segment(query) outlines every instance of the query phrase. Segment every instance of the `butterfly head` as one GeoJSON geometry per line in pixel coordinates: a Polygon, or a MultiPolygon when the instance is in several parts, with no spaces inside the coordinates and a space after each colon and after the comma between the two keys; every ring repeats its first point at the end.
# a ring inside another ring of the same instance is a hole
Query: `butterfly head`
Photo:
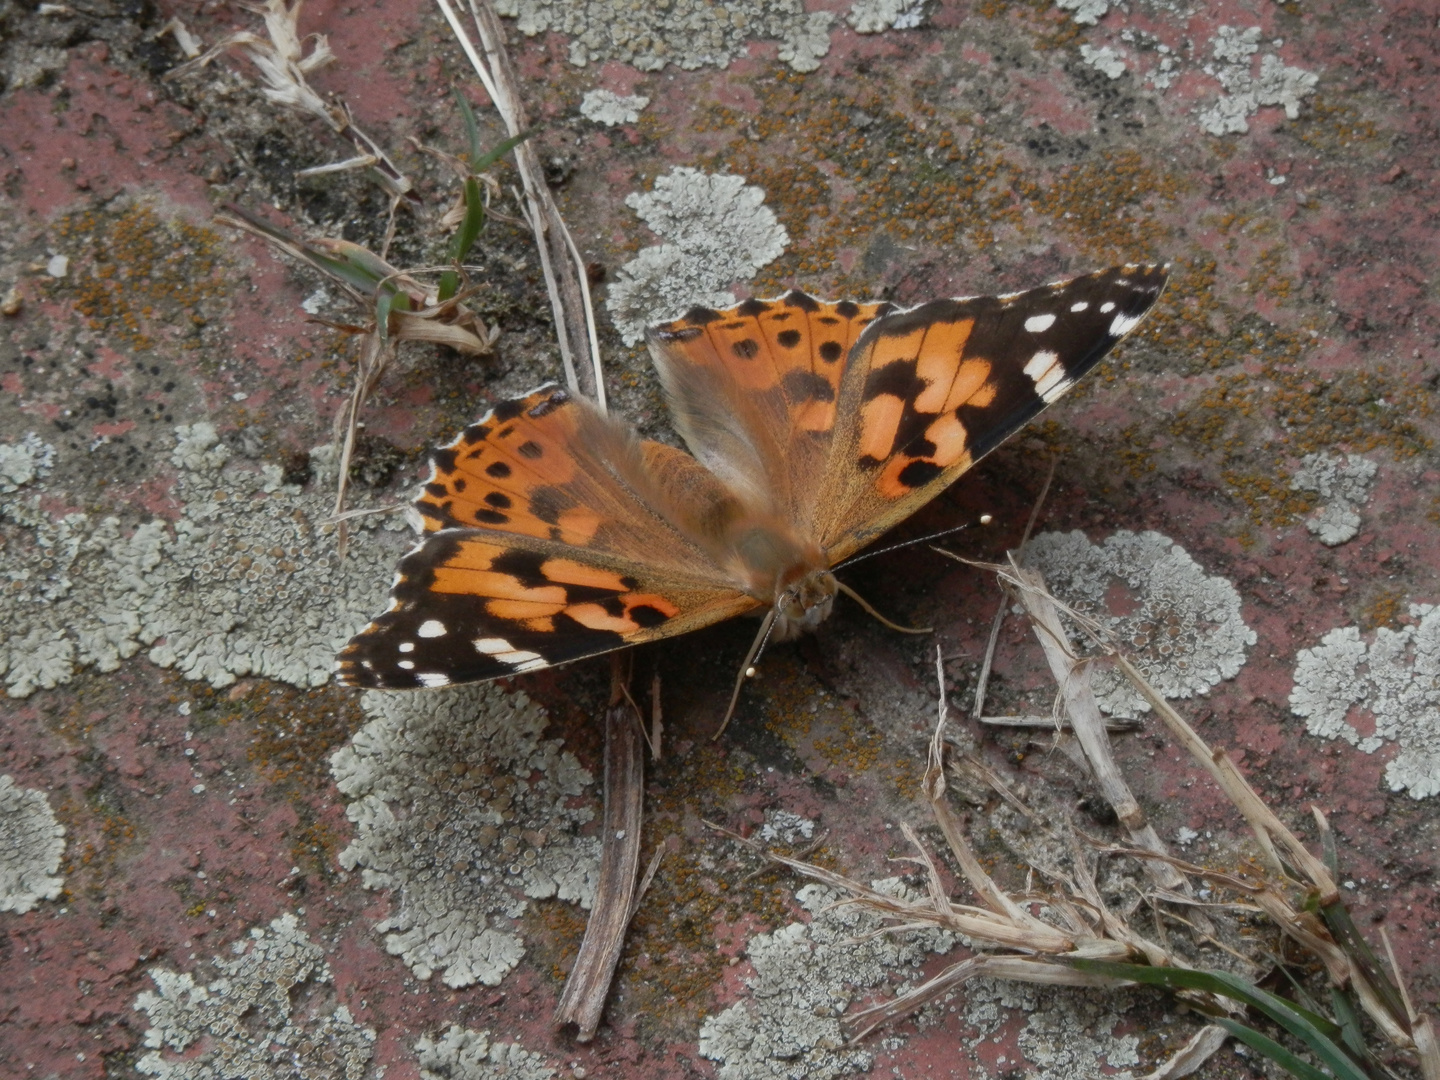
{"type": "Polygon", "coordinates": [[[815,629],[830,614],[838,586],[834,575],[827,569],[815,569],[807,572],[779,590],[774,603],[775,619],[773,637],[781,641],[788,640],[815,629]]]}

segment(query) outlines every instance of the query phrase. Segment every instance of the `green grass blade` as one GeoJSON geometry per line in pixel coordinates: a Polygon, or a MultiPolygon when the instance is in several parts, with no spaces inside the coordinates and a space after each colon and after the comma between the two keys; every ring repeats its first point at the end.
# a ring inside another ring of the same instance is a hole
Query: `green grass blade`
{"type": "Polygon", "coordinates": [[[450,299],[456,295],[459,285],[459,274],[453,270],[446,270],[441,273],[437,294],[438,301],[442,303],[450,299]]]}
{"type": "Polygon", "coordinates": [[[395,296],[393,292],[382,290],[376,298],[376,327],[382,344],[388,343],[389,335],[389,317],[391,313],[395,296]]]}
{"type": "Polygon", "coordinates": [[[467,161],[471,163],[472,170],[476,169],[473,163],[477,161],[481,156],[479,131],[477,119],[471,105],[458,88],[454,88],[452,92],[462,115],[466,130],[468,146],[468,154],[467,161]]]}
{"type": "Polygon", "coordinates": [[[1346,995],[1337,988],[1332,987],[1330,995],[1332,1004],[1332,1009],[1340,1025],[1342,1040],[1356,1056],[1363,1056],[1366,1052],[1359,1018],[1346,995]]]}
{"type": "Polygon", "coordinates": [[[455,263],[463,263],[480,232],[484,222],[484,209],[478,182],[472,176],[466,179],[463,188],[466,208],[464,218],[453,240],[452,247],[452,258],[455,263]]]}
{"type": "Polygon", "coordinates": [[[1338,900],[1320,907],[1320,913],[1332,935],[1348,957],[1363,974],[1365,978],[1397,1024],[1409,1034],[1410,1028],[1408,1014],[1400,995],[1386,971],[1356,926],[1344,902],[1338,900]]]}
{"type": "Polygon", "coordinates": [[[1369,1080],[1368,1074],[1333,1040],[1342,1034],[1339,1026],[1286,999],[1279,997],[1229,973],[1143,966],[1091,960],[1071,960],[1071,964],[1080,970],[1172,989],[1179,988],[1197,989],[1229,998],[1255,1008],[1302,1042],[1330,1069],[1338,1080],[1369,1080]]]}
{"type": "Polygon", "coordinates": [[[1211,1018],[1212,1022],[1222,1027],[1234,1037],[1274,1062],[1300,1080],[1333,1080],[1329,1074],[1304,1061],[1280,1044],[1251,1028],[1228,1018],[1211,1018]]]}
{"type": "Polygon", "coordinates": [[[534,128],[506,139],[479,158],[471,160],[471,172],[477,174],[483,172],[492,166],[515,147],[535,134],[539,130],[534,128]]]}

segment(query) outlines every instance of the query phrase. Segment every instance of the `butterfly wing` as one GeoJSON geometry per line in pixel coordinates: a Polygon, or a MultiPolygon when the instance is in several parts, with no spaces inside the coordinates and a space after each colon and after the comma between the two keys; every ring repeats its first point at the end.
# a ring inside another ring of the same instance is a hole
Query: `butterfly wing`
{"type": "Polygon", "coordinates": [[[1157,300],[1167,277],[1166,267],[1128,265],[1006,296],[934,301],[909,310],[889,313],[869,324],[850,351],[838,389],[834,428],[823,476],[814,482],[816,532],[832,566],[917,510],[1066,391],[1136,326],[1157,300]]]}
{"type": "Polygon", "coordinates": [[[483,680],[527,671],[698,628],[757,606],[673,522],[672,505],[701,516],[723,510],[727,493],[691,458],[657,443],[640,443],[631,433],[553,386],[501,405],[435,453],[432,474],[415,505],[423,542],[400,561],[389,609],[353,638],[338,656],[339,681],[360,687],[407,688],[483,680]]]}
{"type": "Polygon", "coordinates": [[[699,461],[765,511],[783,517],[802,535],[813,535],[818,485],[827,465],[846,357],[866,326],[893,307],[885,303],[823,302],[795,290],[775,300],[750,299],[725,310],[694,308],[681,319],[651,328],[647,337],[677,429],[699,461]]]}

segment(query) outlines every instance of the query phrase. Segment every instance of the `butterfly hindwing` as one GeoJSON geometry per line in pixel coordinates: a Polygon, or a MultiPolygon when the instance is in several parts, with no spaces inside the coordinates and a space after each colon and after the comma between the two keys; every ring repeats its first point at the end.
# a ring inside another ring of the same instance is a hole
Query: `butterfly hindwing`
{"type": "Polygon", "coordinates": [[[814,486],[828,456],[845,359],[866,326],[893,307],[887,303],[825,302],[794,290],[774,300],[751,299],[721,311],[696,307],[680,319],[653,327],[647,337],[678,428],[694,454],[720,475],[739,473],[731,479],[773,497],[770,509],[784,513],[798,528],[808,531],[814,511],[814,486]]]}
{"type": "Polygon", "coordinates": [[[351,640],[339,655],[338,678],[348,685],[388,688],[439,686],[516,674],[691,630],[753,608],[756,601],[732,589],[673,580],[646,568],[617,565],[593,552],[482,530],[455,528],[431,533],[399,565],[390,608],[351,640]]]}
{"type": "Polygon", "coordinates": [[[1060,396],[1133,329],[1158,298],[1167,274],[1164,267],[1129,265],[1007,296],[934,301],[909,310],[889,313],[869,326],[850,352],[839,393],[835,430],[825,476],[815,484],[820,541],[833,565],[915,511],[1060,396]]]}
{"type": "Polygon", "coordinates": [[[502,404],[434,454],[432,472],[415,504],[423,541],[399,563],[389,609],[353,638],[338,657],[339,679],[350,685],[392,688],[446,685],[514,674],[697,628],[755,607],[677,527],[666,505],[680,498],[702,510],[719,497],[694,460],[658,443],[642,443],[629,432],[552,385],[502,404]]]}

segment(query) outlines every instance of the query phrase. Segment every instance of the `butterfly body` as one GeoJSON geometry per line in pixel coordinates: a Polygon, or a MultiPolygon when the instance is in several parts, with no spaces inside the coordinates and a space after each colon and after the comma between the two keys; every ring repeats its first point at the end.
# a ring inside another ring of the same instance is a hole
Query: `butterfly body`
{"type": "Polygon", "coordinates": [[[811,630],[830,614],[840,586],[832,569],[925,503],[1062,393],[1138,323],[1164,287],[1164,267],[1126,266],[1008,296],[935,301],[903,312],[883,303],[823,302],[796,291],[775,300],[749,300],[723,311],[698,308],[647,336],[676,428],[691,453],[637,436],[631,428],[551,385],[499,406],[434,455],[434,469],[415,504],[422,542],[400,562],[390,608],[345,646],[336,666],[349,685],[395,688],[442,685],[514,674],[686,631],[749,611],[761,610],[778,640],[811,630]]]}

